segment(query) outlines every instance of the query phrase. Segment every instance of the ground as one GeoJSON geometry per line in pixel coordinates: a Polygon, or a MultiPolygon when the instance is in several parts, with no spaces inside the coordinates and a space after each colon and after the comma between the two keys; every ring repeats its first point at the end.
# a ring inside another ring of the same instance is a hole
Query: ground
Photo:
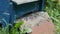
{"type": "Polygon", "coordinates": [[[24,25],[23,23],[22,28],[27,28],[27,27],[32,29],[32,33],[30,34],[54,34],[54,25],[51,20],[47,12],[43,12],[42,11],[38,12],[32,13],[20,19],[17,19],[19,20],[17,21],[22,20],[24,21],[24,25]]]}

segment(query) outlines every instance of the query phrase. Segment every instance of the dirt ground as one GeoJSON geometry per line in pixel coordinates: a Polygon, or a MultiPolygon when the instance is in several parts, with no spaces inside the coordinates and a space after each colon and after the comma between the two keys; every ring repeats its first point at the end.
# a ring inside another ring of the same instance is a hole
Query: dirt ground
{"type": "Polygon", "coordinates": [[[24,25],[23,23],[22,28],[27,28],[27,27],[32,29],[32,33],[30,34],[54,34],[54,25],[51,20],[47,12],[34,12],[36,13],[32,13],[26,16],[21,19],[19,19],[15,22],[17,22],[21,20],[25,21],[24,22],[24,25]]]}

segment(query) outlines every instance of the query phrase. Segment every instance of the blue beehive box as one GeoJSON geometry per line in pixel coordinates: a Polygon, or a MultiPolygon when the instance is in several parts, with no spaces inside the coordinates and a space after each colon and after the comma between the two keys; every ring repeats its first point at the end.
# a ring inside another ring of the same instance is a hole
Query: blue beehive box
{"type": "Polygon", "coordinates": [[[30,2],[17,5],[18,4],[14,4],[14,8],[17,16],[17,18],[24,15],[25,14],[32,12],[40,11],[44,9],[43,8],[42,6],[44,5],[43,0],[38,0],[36,1],[30,2]]]}
{"type": "Polygon", "coordinates": [[[15,15],[18,17],[16,18],[18,18],[28,13],[32,12],[39,11],[43,10],[44,6],[44,0],[41,0],[30,2],[17,5],[18,4],[10,0],[0,0],[0,25],[1,23],[3,28],[4,27],[8,24],[12,24],[13,26],[14,22],[15,18],[16,20],[15,15]],[[6,25],[6,23],[7,23],[7,24],[6,25]]]}
{"type": "Polygon", "coordinates": [[[4,27],[8,24],[13,24],[14,22],[14,14],[15,16],[14,12],[16,11],[13,10],[13,6],[10,1],[11,0],[0,0],[0,25],[1,23],[3,28],[4,27]],[[12,13],[13,13],[13,14],[12,15],[12,13]],[[6,23],[7,23],[7,24],[6,25],[6,23]]]}

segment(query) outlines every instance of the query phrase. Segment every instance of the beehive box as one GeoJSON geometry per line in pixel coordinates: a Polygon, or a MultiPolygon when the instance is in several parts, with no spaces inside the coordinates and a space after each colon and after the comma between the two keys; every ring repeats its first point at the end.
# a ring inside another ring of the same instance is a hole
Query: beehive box
{"type": "Polygon", "coordinates": [[[44,7],[44,1],[42,0],[28,0],[30,1],[25,0],[24,0],[24,1],[23,0],[22,1],[22,2],[20,1],[21,4],[18,4],[18,2],[16,2],[13,4],[16,14],[17,17],[19,17],[23,15],[28,13],[33,12],[44,10],[45,9],[41,9],[44,7]],[[25,2],[24,2],[25,1],[27,1],[25,2]]]}
{"type": "MultiPolygon", "coordinates": [[[[6,23],[8,23],[8,24],[14,24],[14,21],[17,18],[21,17],[21,16],[24,16],[26,14],[31,12],[36,12],[36,11],[39,11],[42,10],[42,8],[44,7],[44,0],[30,0],[28,1],[28,0],[27,0],[27,2],[22,3],[20,2],[20,4],[17,4],[16,2],[10,0],[0,0],[0,21],[2,24],[4,28],[7,24],[6,23]],[[29,1],[31,1],[29,2],[29,1]],[[15,17],[17,17],[15,18],[15,17]],[[3,20],[2,20],[3,19],[3,20]]],[[[24,0],[22,1],[23,2],[24,0]]],[[[26,1],[26,0],[25,1],[26,1]]]]}

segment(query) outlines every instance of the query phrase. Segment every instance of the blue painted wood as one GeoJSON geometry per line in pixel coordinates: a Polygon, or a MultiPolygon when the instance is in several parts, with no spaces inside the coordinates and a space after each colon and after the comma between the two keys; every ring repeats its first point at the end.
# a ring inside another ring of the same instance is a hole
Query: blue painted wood
{"type": "Polygon", "coordinates": [[[14,17],[15,13],[14,15],[13,4],[9,1],[11,0],[0,0],[0,23],[2,23],[2,27],[4,27],[8,24],[10,24],[14,23],[14,19],[16,19],[14,17]],[[6,25],[6,23],[7,23],[7,24],[6,25]]]}
{"type": "Polygon", "coordinates": [[[42,0],[34,2],[28,3],[17,5],[12,2],[9,0],[0,0],[0,23],[2,23],[2,27],[4,27],[8,24],[12,24],[13,25],[14,24],[15,16],[16,14],[17,18],[23,16],[25,14],[30,13],[28,12],[33,12],[42,10],[44,9],[42,9],[44,4],[42,0]],[[6,25],[6,23],[7,23],[7,24],[6,25]]]}
{"type": "Polygon", "coordinates": [[[18,5],[14,5],[15,7],[14,6],[15,9],[15,13],[16,11],[17,18],[23,16],[25,14],[30,13],[28,12],[33,12],[43,10],[42,7],[42,1],[38,1],[34,2],[28,3],[18,5]]]}
{"type": "Polygon", "coordinates": [[[44,11],[44,0],[42,0],[42,11],[44,11]]]}

